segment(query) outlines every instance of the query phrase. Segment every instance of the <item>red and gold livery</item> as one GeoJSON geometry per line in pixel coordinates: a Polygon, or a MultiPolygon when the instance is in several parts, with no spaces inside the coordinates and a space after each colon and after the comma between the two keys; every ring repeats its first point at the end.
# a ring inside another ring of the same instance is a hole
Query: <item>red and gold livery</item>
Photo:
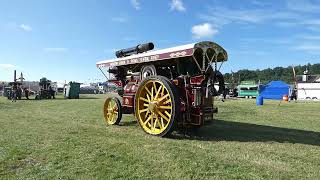
{"type": "Polygon", "coordinates": [[[104,67],[114,77],[107,80],[110,83],[114,83],[117,87],[120,98],[115,97],[106,99],[104,106],[104,113],[106,124],[119,124],[123,113],[134,113],[139,124],[146,133],[159,136],[165,136],[169,134],[177,127],[192,127],[204,125],[207,120],[213,119],[213,114],[217,112],[217,108],[213,105],[213,97],[224,91],[224,80],[222,75],[218,70],[218,63],[222,63],[228,59],[227,52],[220,46],[214,42],[206,41],[153,51],[149,51],[155,46],[151,43],[143,44],[130,48],[121,50],[116,52],[117,58],[98,62],[96,65],[101,71],[104,67]],[[214,88],[215,82],[219,82],[219,91],[214,88]]]}

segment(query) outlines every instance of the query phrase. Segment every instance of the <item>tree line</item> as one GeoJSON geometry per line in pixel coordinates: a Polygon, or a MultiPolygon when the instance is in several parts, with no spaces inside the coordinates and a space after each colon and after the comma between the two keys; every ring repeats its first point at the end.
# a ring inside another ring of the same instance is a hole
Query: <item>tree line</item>
{"type": "MultiPolygon", "coordinates": [[[[224,74],[225,80],[228,83],[233,83],[238,84],[242,81],[251,81],[260,82],[264,84],[269,82],[273,80],[281,80],[287,83],[292,84],[294,80],[293,75],[293,71],[292,66],[287,66],[289,67],[281,67],[269,68],[261,70],[257,69],[258,70],[247,70],[249,69],[240,70],[236,72],[226,73],[224,74]]],[[[309,74],[313,75],[318,74],[320,74],[320,63],[316,64],[311,64],[294,66],[295,71],[297,76],[298,75],[303,75],[303,73],[307,68],[309,73],[309,74]]]]}

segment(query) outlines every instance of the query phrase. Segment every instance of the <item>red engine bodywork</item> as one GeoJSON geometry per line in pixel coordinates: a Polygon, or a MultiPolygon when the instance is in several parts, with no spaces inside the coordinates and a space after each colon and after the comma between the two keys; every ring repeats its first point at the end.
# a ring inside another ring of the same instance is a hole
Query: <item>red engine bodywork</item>
{"type": "MultiPolygon", "coordinates": [[[[202,126],[206,120],[210,120],[213,119],[213,113],[217,113],[217,108],[213,108],[213,101],[212,96],[208,95],[208,87],[206,86],[208,78],[204,75],[197,75],[199,76],[179,78],[171,81],[175,85],[180,96],[180,107],[181,119],[177,123],[185,127],[194,126],[202,126]]],[[[122,101],[122,105],[125,113],[130,114],[134,112],[134,103],[135,95],[138,89],[140,81],[138,80],[129,80],[124,87],[122,81],[112,81],[118,88],[123,89],[122,101]]]]}
{"type": "Polygon", "coordinates": [[[160,50],[145,52],[140,52],[138,47],[121,50],[120,54],[123,53],[128,56],[121,56],[115,59],[101,61],[96,64],[99,69],[109,67],[108,72],[114,75],[116,80],[108,80],[114,83],[118,88],[118,93],[122,98],[123,113],[134,113],[134,109],[135,95],[138,89],[141,79],[149,76],[156,75],[165,77],[171,80],[172,84],[177,88],[179,98],[179,102],[180,108],[178,123],[184,127],[193,126],[200,126],[204,124],[205,120],[209,119],[213,119],[213,113],[217,112],[217,108],[214,107],[213,98],[217,93],[213,86],[217,79],[219,83],[219,89],[223,90],[225,85],[223,76],[219,71],[217,64],[221,62],[220,67],[224,61],[227,61],[228,57],[227,53],[221,46],[214,42],[205,41],[193,43],[160,50]],[[136,54],[131,53],[133,50],[136,54]]]}

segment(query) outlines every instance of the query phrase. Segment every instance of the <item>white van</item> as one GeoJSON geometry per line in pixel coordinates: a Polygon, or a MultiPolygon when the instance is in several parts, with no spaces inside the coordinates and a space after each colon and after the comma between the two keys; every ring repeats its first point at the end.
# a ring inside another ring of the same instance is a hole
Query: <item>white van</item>
{"type": "Polygon", "coordinates": [[[298,83],[297,86],[297,98],[300,100],[320,100],[320,83],[298,83]]]}

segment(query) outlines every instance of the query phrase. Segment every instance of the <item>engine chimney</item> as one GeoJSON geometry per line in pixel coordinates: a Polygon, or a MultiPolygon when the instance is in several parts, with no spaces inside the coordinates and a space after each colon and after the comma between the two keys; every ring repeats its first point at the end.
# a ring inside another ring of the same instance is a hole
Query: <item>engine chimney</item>
{"type": "Polygon", "coordinates": [[[15,83],[17,79],[16,78],[16,70],[14,70],[14,81],[15,83]]]}

